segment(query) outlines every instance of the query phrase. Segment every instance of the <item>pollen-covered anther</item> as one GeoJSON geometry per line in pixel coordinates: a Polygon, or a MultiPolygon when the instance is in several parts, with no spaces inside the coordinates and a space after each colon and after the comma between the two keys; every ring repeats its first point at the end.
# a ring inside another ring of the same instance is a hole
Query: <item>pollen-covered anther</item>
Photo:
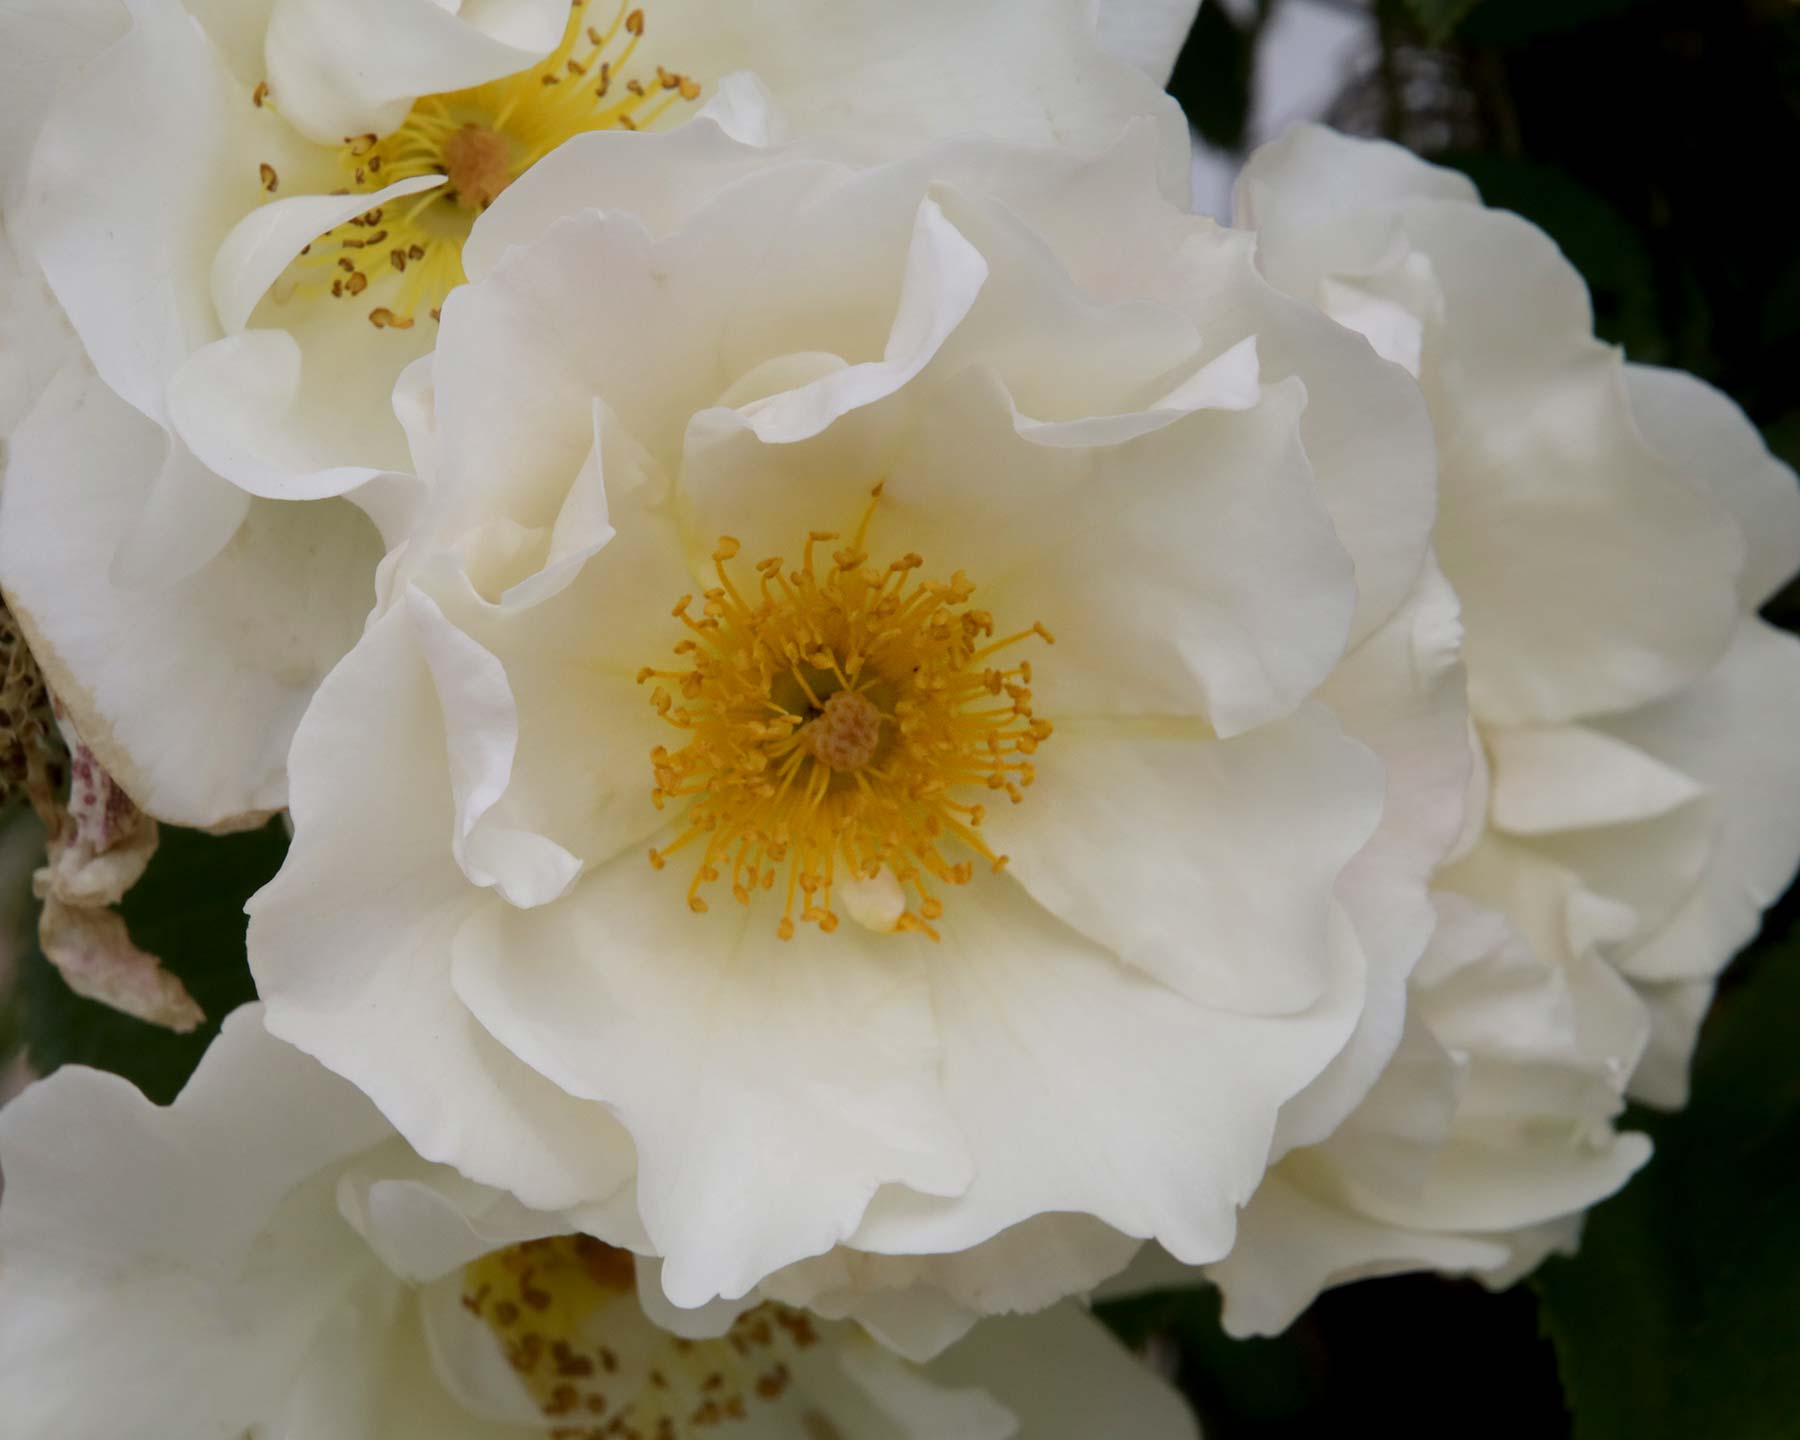
{"type": "Polygon", "coordinates": [[[689,633],[676,647],[682,668],[640,670],[656,712],[686,738],[679,750],[659,745],[651,753],[654,805],[686,801],[682,830],[669,845],[649,852],[655,869],[690,846],[698,858],[686,899],[691,911],[707,913],[706,886],[723,882],[740,905],[769,890],[784,896],[776,934],[792,939],[797,919],[830,934],[839,927],[833,889],[891,874],[906,903],[892,929],[938,936],[931,923],[945,912],[936,887],[970,883],[979,858],[996,871],[1007,863],[979,835],[986,809],[963,794],[996,790],[1018,803],[1036,775],[1030,757],[1052,733],[1051,723],[1033,713],[1029,661],[1006,665],[997,658],[1025,640],[1054,641],[1042,624],[996,639],[993,616],[969,604],[976,586],[959,571],[947,581],[919,579],[923,558],[909,552],[883,567],[871,565],[863,544],[881,495],[878,485],[854,537],[821,560],[819,549],[841,539],[835,531],[812,531],[805,540],[800,568],[789,571],[778,556],[754,563],[754,580],[739,581],[730,567],[742,550],[736,538],[722,538],[711,557],[719,584],[677,602],[672,612],[689,633]]]}
{"type": "Polygon", "coordinates": [[[461,1307],[487,1327],[515,1375],[546,1417],[554,1440],[687,1440],[730,1421],[746,1420],[756,1402],[778,1399],[791,1381],[790,1359],[819,1341],[811,1318],[771,1302],[747,1310],[722,1337],[694,1341],[657,1331],[647,1322],[636,1295],[635,1262],[630,1254],[582,1234],[526,1241],[492,1253],[464,1268],[461,1307]]]}

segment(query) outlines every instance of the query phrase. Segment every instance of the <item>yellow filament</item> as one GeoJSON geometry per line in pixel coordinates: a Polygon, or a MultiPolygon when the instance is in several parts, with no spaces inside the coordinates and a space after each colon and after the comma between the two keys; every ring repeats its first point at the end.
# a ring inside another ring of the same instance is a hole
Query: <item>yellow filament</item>
{"type": "Polygon", "coordinates": [[[880,485],[852,541],[821,564],[815,549],[840,538],[833,532],[811,532],[803,546],[801,567],[786,573],[778,557],[754,565],[761,582],[745,594],[728,569],[741,547],[727,536],[712,554],[719,585],[704,592],[699,615],[687,595],[672,610],[689,633],[675,648],[684,668],[641,670],[657,712],[687,737],[679,749],[653,749],[654,804],[686,800],[683,830],[649,859],[657,869],[689,846],[700,850],[686,902],[698,914],[708,910],[703,888],[725,879],[739,904],[780,884],[785,898],[777,934],[792,939],[796,916],[828,933],[837,928],[833,886],[890,870],[908,901],[895,927],[936,937],[943,906],[932,886],[968,884],[976,870],[972,859],[945,854],[961,848],[997,870],[1007,863],[979,835],[986,809],[958,793],[987,790],[1018,804],[1036,775],[1031,757],[1053,728],[1032,712],[1029,660],[1010,667],[983,662],[1026,639],[1054,640],[1041,624],[995,640],[992,616],[968,604],[976,587],[959,571],[947,583],[915,578],[925,561],[914,553],[873,568],[863,547],[880,485]]]}
{"type": "MultiPolygon", "coordinates": [[[[633,63],[645,30],[644,11],[624,1],[604,27],[587,21],[588,0],[573,0],[569,23],[558,48],[532,68],[482,85],[421,98],[391,134],[346,137],[336,159],[344,180],[336,194],[372,193],[404,179],[443,175],[447,184],[365,212],[315,240],[289,270],[276,296],[324,292],[337,299],[355,299],[370,290],[368,317],[375,329],[410,329],[422,312],[436,319],[445,296],[466,279],[461,252],[474,218],[510,183],[568,138],[587,131],[649,128],[678,104],[699,98],[700,84],[685,74],[633,63]]],[[[275,103],[266,82],[258,85],[252,99],[258,107],[275,103]]],[[[279,178],[267,164],[261,167],[264,189],[274,194],[279,178]]]]}

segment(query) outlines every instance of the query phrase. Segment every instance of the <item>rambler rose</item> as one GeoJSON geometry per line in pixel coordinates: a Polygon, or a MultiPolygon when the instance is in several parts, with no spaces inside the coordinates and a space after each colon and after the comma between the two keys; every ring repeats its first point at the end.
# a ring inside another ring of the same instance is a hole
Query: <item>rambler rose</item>
{"type": "Polygon", "coordinates": [[[781,1293],[879,1320],[908,1348],[929,1348],[896,1314],[913,1282],[933,1295],[932,1333],[1093,1284],[1149,1235],[1192,1262],[1221,1257],[1272,1147],[1321,1141],[1365,1094],[1399,1037],[1404,982],[1433,925],[1426,880],[1457,835],[1469,769],[1453,598],[1428,559],[1435,468],[1422,405],[1408,377],[1255,275],[1250,244],[1164,199],[1149,126],[1105,156],[969,143],[874,167],[748,149],[705,120],[663,137],[581,136],[508,188],[475,231],[433,355],[401,383],[427,502],[384,570],[382,611],[315,701],[292,753],[295,842],[282,875],[252,903],[251,958],[273,1029],[359,1084],[423,1153],[547,1209],[633,1202],[678,1305],[743,1294],[784,1266],[781,1293]]]}

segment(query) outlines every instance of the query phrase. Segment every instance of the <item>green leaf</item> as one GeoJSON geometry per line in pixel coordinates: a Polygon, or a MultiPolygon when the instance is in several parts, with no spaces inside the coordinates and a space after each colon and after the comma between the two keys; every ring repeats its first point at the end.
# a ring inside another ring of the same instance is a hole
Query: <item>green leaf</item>
{"type": "Polygon", "coordinates": [[[1485,0],[1462,27],[1458,38],[1470,43],[1502,47],[1513,47],[1572,30],[1589,23],[1610,18],[1638,4],[1642,0],[1485,0]]]}
{"type": "Polygon", "coordinates": [[[78,1063],[113,1071],[135,1082],[151,1100],[167,1104],[184,1084],[227,1013],[255,996],[246,960],[244,903],[278,870],[288,845],[285,830],[279,819],[255,831],[220,837],[164,825],[159,847],[145,874],[120,906],[134,942],[181,978],[208,1019],[190,1035],[176,1035],[74,994],[33,944],[23,958],[19,980],[19,1025],[33,1068],[46,1075],[63,1064],[78,1063]]]}
{"type": "Polygon", "coordinates": [[[1800,1297],[1800,1067],[1793,1062],[1793,1018],[1800,1013],[1800,944],[1792,940],[1756,958],[1754,975],[1721,998],[1696,1060],[1693,1103],[1681,1114],[1635,1117],[1657,1142],[1657,1153],[1645,1171],[1591,1217],[1578,1258],[1550,1262],[1536,1280],[1544,1328],[1554,1341],[1578,1440],[1689,1440],[1702,1435],[1744,1440],[1789,1440],[1800,1435],[1800,1367],[1794,1360],[1800,1297]]]}

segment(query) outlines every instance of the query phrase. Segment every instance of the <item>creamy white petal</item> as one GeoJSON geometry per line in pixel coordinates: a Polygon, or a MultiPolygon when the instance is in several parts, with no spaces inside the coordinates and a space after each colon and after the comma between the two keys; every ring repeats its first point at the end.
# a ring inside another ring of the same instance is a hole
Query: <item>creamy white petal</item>
{"type": "Polygon", "coordinates": [[[705,78],[748,69],[767,87],[791,133],[828,137],[834,148],[864,157],[891,157],[912,143],[975,133],[1011,141],[1089,148],[1104,145],[1135,118],[1153,116],[1158,130],[1160,181],[1172,197],[1186,202],[1188,141],[1178,109],[1158,92],[1161,84],[1102,47],[1090,0],[920,0],[901,11],[878,0],[781,0],[755,11],[727,12],[701,6],[650,8],[646,43],[654,42],[658,60],[705,78]]]}
{"type": "Polygon", "coordinates": [[[1438,473],[1430,420],[1418,388],[1393,366],[1372,363],[1362,340],[1269,284],[1255,268],[1264,239],[1221,229],[1205,220],[1188,219],[1176,259],[1135,283],[1149,293],[1172,291],[1201,330],[1219,344],[1239,335],[1255,335],[1265,383],[1296,377],[1306,388],[1300,431],[1326,507],[1355,568],[1358,600],[1349,643],[1364,641],[1409,598],[1424,571],[1437,505],[1438,473]]]}
{"type": "Polygon", "coordinates": [[[573,136],[528,170],[478,219],[463,250],[464,267],[471,280],[482,280],[492,273],[508,249],[542,239],[558,221],[592,207],[633,215],[657,236],[679,228],[711,197],[736,182],[766,169],[770,160],[763,148],[743,142],[715,120],[699,118],[671,131],[642,133],[596,132],[573,136]]]}
{"type": "Polygon", "coordinates": [[[1037,778],[1023,805],[995,805],[983,830],[1033,897],[1067,924],[1199,1005],[1266,1015],[1293,1014],[1318,1002],[1332,979],[1333,889],[1346,863],[1367,842],[1381,815],[1381,770],[1367,750],[1344,735],[1327,710],[1316,706],[1232,740],[1217,740],[1192,721],[1103,721],[1062,726],[1039,753],[1037,778]],[[1264,859],[1273,845],[1285,857],[1278,873],[1264,859]]]}
{"type": "Polygon", "coordinates": [[[441,711],[407,611],[400,607],[377,621],[357,649],[328,676],[295,739],[291,759],[294,841],[281,874],[251,900],[250,958],[273,1030],[361,1086],[426,1158],[452,1163],[478,1181],[497,1175],[526,1202],[546,1210],[606,1198],[630,1178],[634,1161],[625,1133],[602,1110],[576,1102],[506,1051],[476,1023],[450,989],[451,942],[474,894],[451,856],[454,815],[441,711]],[[316,904],[319,880],[347,863],[356,877],[352,886],[331,880],[332,906],[316,904]],[[387,1007],[398,1006],[415,1028],[392,1030],[387,1007]]]}
{"type": "Polygon", "coordinates": [[[0,51],[0,210],[13,225],[25,180],[29,153],[56,91],[121,34],[128,20],[123,0],[6,0],[0,7],[0,33],[6,40],[0,51]]]}
{"type": "Polygon", "coordinates": [[[867,1254],[842,1246],[774,1273],[758,1287],[764,1295],[805,1306],[828,1318],[850,1317],[892,1349],[914,1361],[925,1362],[968,1333],[982,1315],[1034,1313],[1071,1294],[1085,1294],[1125,1267],[1140,1243],[1083,1214],[1046,1214],[1035,1216],[965,1250],[937,1255],[867,1254]]]}
{"type": "Polygon", "coordinates": [[[175,0],[128,0],[133,25],[60,94],[47,119],[31,166],[26,223],[52,285],[106,382],[146,416],[164,417],[162,385],[193,349],[220,335],[209,286],[213,253],[240,217],[263,198],[256,165],[280,150],[274,117],[251,107],[217,49],[175,0]]]}
{"type": "Polygon", "coordinates": [[[269,82],[284,116],[311,139],[326,145],[369,131],[381,133],[398,126],[415,97],[466,88],[525,68],[558,45],[569,15],[564,0],[488,0],[478,5],[446,5],[434,0],[274,0],[265,41],[269,82]]]}
{"type": "Polygon", "coordinates": [[[943,1383],[980,1384],[1019,1418],[1024,1440],[1097,1440],[1100,1436],[1130,1435],[1135,1440],[1197,1440],[1199,1428],[1179,1394],[1121,1346],[1100,1324],[1072,1302],[1037,1316],[991,1320],[929,1367],[928,1374],[943,1383]]]}
{"type": "Polygon", "coordinates": [[[965,1195],[942,1200],[890,1185],[877,1196],[851,1243],[881,1253],[933,1253],[965,1248],[1047,1210],[1088,1212],[1128,1235],[1154,1238],[1193,1263],[1214,1258],[1230,1248],[1236,1209],[1255,1187],[1265,1165],[1277,1107],[1322,1069],[1346,1038],[1361,1000],[1364,964],[1346,920],[1335,925],[1331,984],[1308,1012],[1270,1017],[1239,1015],[1195,1005],[1132,970],[1055,920],[1012,884],[994,883],[956,895],[957,920],[926,958],[943,1050],[943,1082],[950,1106],[981,1163],[965,1195]]]}
{"type": "Polygon", "coordinates": [[[1633,413],[1651,443],[1709,486],[1733,513],[1747,541],[1750,553],[1739,584],[1745,610],[1759,608],[1800,569],[1800,489],[1792,469],[1771,455],[1756,428],[1729,396],[1687,373],[1643,365],[1627,365],[1625,375],[1633,413]]]}
{"type": "Polygon", "coordinates": [[[1099,9],[1099,36],[1108,50],[1139,65],[1155,82],[1166,83],[1199,9],[1199,0],[1102,0],[1099,9]]]}
{"type": "Polygon", "coordinates": [[[157,1108],[119,1077],[73,1066],[30,1088],[0,1113],[0,1155],[8,1174],[0,1222],[9,1303],[0,1308],[0,1391],[8,1416],[31,1432],[87,1440],[117,1434],[120,1414],[133,1413],[166,1434],[236,1434],[277,1403],[292,1373],[293,1347],[316,1304],[328,1300],[343,1268],[316,1227],[290,1227],[285,1250],[256,1249],[255,1238],[297,1179],[378,1138],[385,1125],[360,1094],[265,1034],[255,1007],[236,1012],[172,1108],[157,1108]],[[221,1288],[240,1283],[248,1295],[287,1295],[290,1312],[250,1331],[221,1299],[221,1288]],[[252,1131],[235,1121],[249,1110],[263,1117],[252,1131]]]}
{"type": "Polygon", "coordinates": [[[248,499],[247,517],[217,557],[178,583],[146,589],[119,586],[108,575],[114,549],[148,483],[161,433],[93,378],[72,367],[61,375],[10,441],[0,524],[0,582],[81,734],[140,806],[162,819],[204,827],[281,808],[287,797],[285,765],[288,743],[316,683],[353,641],[374,594],[369,580],[380,546],[368,523],[346,504],[289,507],[248,499]]]}
{"type": "Polygon", "coordinates": [[[1628,976],[1655,981],[1706,978],[1716,974],[1755,933],[1764,908],[1780,897],[1800,860],[1800,758],[1795,757],[1790,719],[1800,707],[1800,642],[1754,618],[1748,618],[1724,659],[1705,679],[1679,697],[1605,723],[1608,732],[1677,768],[1707,788],[1719,822],[1717,845],[1703,879],[1665,924],[1628,946],[1618,962],[1628,976]]]}
{"type": "Polygon", "coordinates": [[[678,1305],[737,1297],[778,1267],[822,1251],[851,1234],[876,1187],[899,1182],[929,1193],[955,1194],[969,1183],[970,1157],[944,1102],[937,1073],[941,1055],[919,946],[849,927],[828,937],[807,926],[787,945],[777,941],[769,913],[692,915],[674,871],[653,875],[643,857],[628,854],[588,874],[565,902],[531,912],[483,908],[457,934],[455,980],[459,996],[505,1046],[568,1094],[614,1109],[637,1144],[638,1204],[653,1243],[665,1258],[664,1289],[678,1305]]]}
{"type": "Polygon", "coordinates": [[[1473,759],[1468,740],[1457,601],[1433,564],[1406,604],[1349,654],[1319,692],[1352,737],[1370,747],[1386,771],[1380,826],[1338,877],[1336,893],[1356,928],[1369,963],[1368,995],[1352,1039],[1319,1077],[1283,1108],[1275,1153],[1322,1140],[1336,1129],[1388,1062],[1402,1034],[1407,979],[1436,926],[1428,891],[1432,876],[1458,838],[1473,759]]]}
{"type": "Polygon", "coordinates": [[[1637,1101],[1667,1109],[1676,1109],[1686,1105],[1690,1094],[1689,1071],[1701,1027],[1712,1001],[1715,986],[1709,981],[1641,985],[1636,988],[1649,1016],[1649,1039],[1641,1061],[1632,1074],[1628,1093],[1637,1101]]]}
{"type": "Polygon", "coordinates": [[[1231,1255],[1207,1268],[1206,1274],[1225,1294],[1222,1322],[1228,1333],[1241,1337],[1279,1334],[1304,1312],[1324,1289],[1359,1279],[1430,1269],[1451,1274],[1485,1271],[1501,1263],[1508,1253],[1503,1243],[1484,1237],[1411,1230],[1368,1218],[1350,1208],[1316,1197],[1278,1172],[1273,1172],[1240,1221],[1240,1241],[1231,1255]]]}
{"type": "Polygon", "coordinates": [[[1465,605],[1472,705],[1479,717],[1501,723],[1556,722],[1665,696],[1702,674],[1724,648],[1736,618],[1736,583],[1745,547],[1730,514],[1699,478],[1649,444],[1633,414],[1622,358],[1595,340],[1586,287],[1546,234],[1514,216],[1480,208],[1466,180],[1387,147],[1304,127],[1258,154],[1239,189],[1242,215],[1259,226],[1261,263],[1273,281],[1299,298],[1313,298],[1322,280],[1380,274],[1415,254],[1428,261],[1440,303],[1425,320],[1421,380],[1437,430],[1443,480],[1437,537],[1438,557],[1465,605]]]}

